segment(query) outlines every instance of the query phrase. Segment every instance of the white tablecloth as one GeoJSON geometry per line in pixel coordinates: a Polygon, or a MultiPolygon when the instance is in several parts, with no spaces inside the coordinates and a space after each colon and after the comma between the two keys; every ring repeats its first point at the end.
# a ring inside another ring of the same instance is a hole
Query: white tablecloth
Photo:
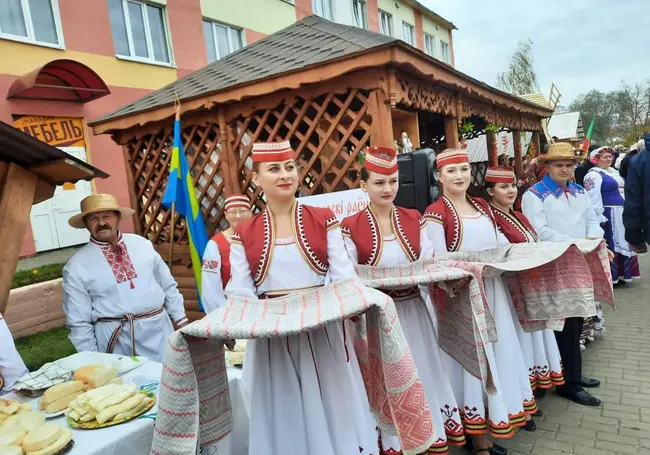
{"type": "MultiPolygon", "coordinates": [[[[116,426],[93,430],[84,430],[72,429],[75,445],[68,455],[146,455],[150,453],[154,430],[154,420],[157,410],[157,401],[152,409],[139,418],[116,426]]],[[[227,369],[233,413],[233,432],[221,441],[216,447],[214,453],[220,455],[248,455],[248,418],[241,390],[241,370],[233,367],[227,369]]],[[[162,363],[149,362],[123,375],[125,382],[133,382],[141,386],[159,383],[162,372],[162,363]]],[[[2,397],[24,402],[33,401],[36,408],[36,400],[12,393],[2,397]]],[[[67,427],[67,417],[61,416],[53,419],[48,419],[48,422],[56,423],[65,428],[67,427]]],[[[158,387],[153,390],[158,396],[158,387]]]]}

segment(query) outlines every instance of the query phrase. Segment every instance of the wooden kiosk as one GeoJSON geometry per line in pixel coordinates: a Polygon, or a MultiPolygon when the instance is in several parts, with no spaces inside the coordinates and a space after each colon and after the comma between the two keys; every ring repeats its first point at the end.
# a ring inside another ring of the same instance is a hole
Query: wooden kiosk
{"type": "Polygon", "coordinates": [[[4,312],[8,300],[12,279],[15,272],[23,239],[29,220],[32,205],[46,200],[52,197],[57,186],[66,183],[74,183],[80,180],[91,180],[95,178],[107,178],[108,174],[58,149],[38,140],[3,122],[0,122],[0,244],[2,248],[0,255],[0,313],[4,312]]]}
{"type": "Polygon", "coordinates": [[[111,134],[114,141],[123,146],[136,232],[152,240],[164,256],[172,222],[176,223],[174,240],[185,264],[172,270],[185,296],[188,315],[197,309],[193,280],[186,266],[188,255],[181,252],[187,234],[182,219],[170,220],[171,213],[160,205],[166,186],[171,150],[175,98],[181,101],[184,146],[210,234],[223,225],[223,197],[235,192],[245,192],[260,210],[265,204],[259,190],[251,182],[251,150],[253,142],[290,140],[301,165],[302,191],[308,195],[357,188],[359,179],[358,153],[368,144],[391,145],[406,130],[415,148],[458,146],[458,130],[464,119],[471,119],[480,131],[490,124],[509,129],[516,135],[523,131],[541,132],[541,119],[552,115],[550,110],[493,88],[458,71],[398,39],[310,16],[91,123],[95,134],[111,134]]]}

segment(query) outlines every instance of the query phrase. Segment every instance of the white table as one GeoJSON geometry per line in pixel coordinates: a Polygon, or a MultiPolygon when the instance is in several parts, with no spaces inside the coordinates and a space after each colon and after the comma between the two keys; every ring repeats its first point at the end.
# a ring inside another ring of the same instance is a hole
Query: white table
{"type": "MultiPolygon", "coordinates": [[[[152,409],[139,418],[119,425],[93,430],[72,429],[73,437],[75,444],[69,455],[149,455],[154,433],[154,418],[157,412],[158,401],[152,409]]],[[[248,416],[241,391],[241,370],[230,366],[227,370],[233,414],[233,431],[216,446],[218,455],[248,455],[248,416]]],[[[160,382],[162,371],[162,363],[149,362],[123,375],[125,382],[133,382],[141,386],[160,382]]],[[[2,397],[23,402],[33,401],[36,408],[36,400],[19,395],[15,393],[11,393],[2,397]]],[[[65,428],[68,427],[66,415],[51,419],[47,422],[56,423],[65,428]]],[[[154,391],[158,397],[158,387],[154,391]]]]}

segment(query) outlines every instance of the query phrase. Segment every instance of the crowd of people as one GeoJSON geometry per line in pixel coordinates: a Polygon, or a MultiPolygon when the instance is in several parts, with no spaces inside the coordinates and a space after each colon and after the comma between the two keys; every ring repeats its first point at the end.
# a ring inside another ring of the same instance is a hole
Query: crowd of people
{"type": "MultiPolygon", "coordinates": [[[[253,217],[250,199],[238,193],[225,200],[224,213],[230,227],[211,238],[202,261],[201,294],[206,313],[228,306],[227,297],[272,298],[314,289],[356,276],[355,265],[394,267],[436,257],[437,252],[483,251],[514,243],[572,241],[582,239],[605,239],[610,253],[613,282],[627,282],[640,276],[636,254],[646,251],[649,231],[644,188],[650,184],[646,151],[630,161],[627,181],[612,167],[613,149],[598,147],[589,154],[590,168],[584,178],[584,187],[573,181],[576,166],[582,160],[569,143],[551,143],[548,152],[527,163],[526,176],[519,182],[512,167],[500,166],[487,169],[483,199],[468,195],[472,171],[466,150],[446,149],[435,157],[442,196],[422,213],[393,205],[400,185],[396,149],[375,146],[366,149],[360,185],[370,198],[367,208],[339,222],[330,210],[298,203],[299,167],[289,142],[253,144],[253,183],[265,193],[266,208],[253,217]]],[[[474,453],[503,455],[509,452],[493,440],[512,437],[517,429],[536,431],[535,416],[543,415],[538,402],[552,386],[560,396],[586,406],[599,406],[601,400],[584,389],[599,387],[599,380],[582,376],[582,347],[605,327],[601,311],[590,320],[567,318],[561,331],[524,329],[528,322],[517,315],[508,287],[499,276],[484,279],[485,296],[499,336],[486,346],[496,393],[487,395],[480,380],[439,347],[438,324],[440,307],[430,293],[417,287],[387,292],[392,298],[430,408],[437,439],[425,453],[447,453],[450,445],[464,446],[474,453]]],[[[399,454],[402,450],[399,437],[381,428],[372,413],[347,322],[289,336],[248,341],[242,379],[249,406],[249,453],[310,455],[399,454]]],[[[92,195],[82,202],[81,213],[70,220],[71,226],[90,230],[91,240],[65,265],[63,282],[64,304],[71,339],[77,350],[142,355],[160,362],[168,334],[188,323],[176,282],[149,240],[119,231],[120,221],[134,213],[108,195],[92,195]]],[[[6,389],[25,366],[13,347],[0,353],[0,366],[6,389]]],[[[650,135],[646,135],[644,146],[650,145],[650,135]]]]}

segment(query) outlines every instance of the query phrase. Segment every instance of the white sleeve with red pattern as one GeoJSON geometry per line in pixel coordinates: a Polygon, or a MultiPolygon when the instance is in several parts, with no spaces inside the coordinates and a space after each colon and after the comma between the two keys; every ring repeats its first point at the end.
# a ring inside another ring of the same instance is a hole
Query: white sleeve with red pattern
{"type": "Polygon", "coordinates": [[[218,246],[214,241],[210,240],[207,245],[203,256],[201,278],[201,299],[206,314],[216,309],[224,306],[226,301],[221,273],[222,260],[218,246]]]}
{"type": "Polygon", "coordinates": [[[230,281],[226,287],[225,292],[226,296],[239,296],[253,298],[257,298],[257,288],[254,282],[249,263],[242,243],[234,238],[231,244],[230,256],[231,272],[231,277],[230,281]]]}

